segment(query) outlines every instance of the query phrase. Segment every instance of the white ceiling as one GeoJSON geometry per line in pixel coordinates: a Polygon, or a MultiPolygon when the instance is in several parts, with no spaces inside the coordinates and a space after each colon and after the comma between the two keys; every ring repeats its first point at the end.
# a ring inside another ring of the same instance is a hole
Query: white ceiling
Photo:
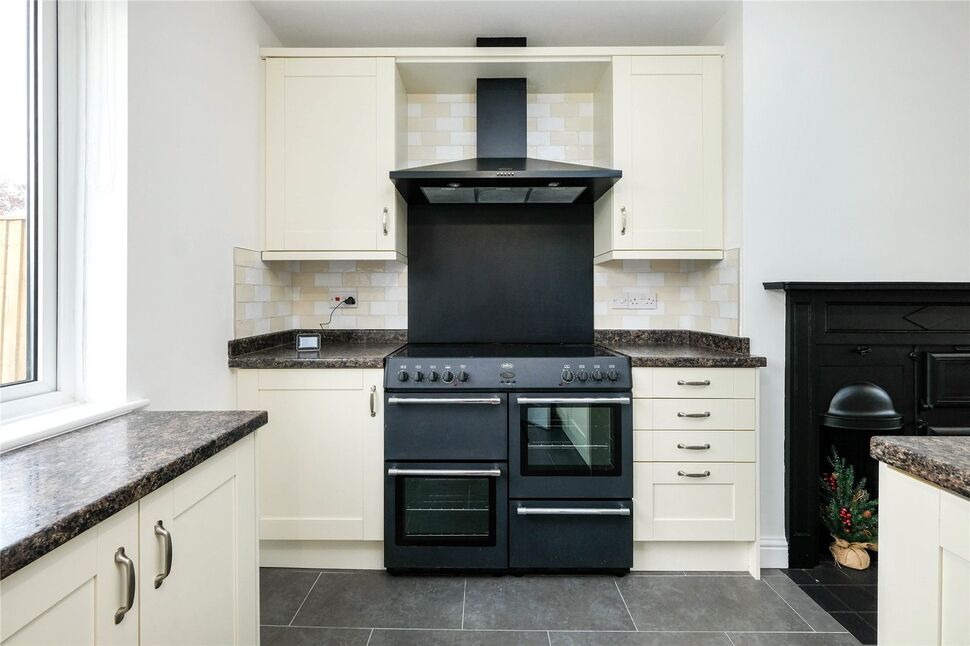
{"type": "Polygon", "coordinates": [[[656,45],[683,45],[722,44],[702,42],[707,32],[726,12],[730,2],[717,1],[663,0],[655,1],[629,0],[254,0],[253,4],[285,46],[474,46],[476,36],[527,36],[529,46],[656,45]]]}

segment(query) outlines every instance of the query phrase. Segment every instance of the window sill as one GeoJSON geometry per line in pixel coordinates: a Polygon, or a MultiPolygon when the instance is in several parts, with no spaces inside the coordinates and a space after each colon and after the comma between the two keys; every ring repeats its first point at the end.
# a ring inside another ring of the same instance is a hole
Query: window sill
{"type": "Polygon", "coordinates": [[[0,452],[4,452],[75,430],[143,408],[150,403],[147,399],[111,405],[87,403],[72,405],[52,411],[20,419],[2,426],[0,430],[0,452]]]}

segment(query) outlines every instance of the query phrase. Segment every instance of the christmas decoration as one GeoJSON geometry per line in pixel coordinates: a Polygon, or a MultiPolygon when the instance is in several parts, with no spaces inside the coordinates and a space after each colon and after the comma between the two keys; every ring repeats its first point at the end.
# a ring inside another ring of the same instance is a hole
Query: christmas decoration
{"type": "Polygon", "coordinates": [[[878,501],[869,499],[865,478],[855,481],[854,468],[841,458],[833,445],[828,461],[833,472],[823,474],[819,481],[823,503],[820,509],[821,520],[836,541],[829,548],[838,564],[855,569],[867,569],[870,559],[866,549],[877,550],[878,501]]]}

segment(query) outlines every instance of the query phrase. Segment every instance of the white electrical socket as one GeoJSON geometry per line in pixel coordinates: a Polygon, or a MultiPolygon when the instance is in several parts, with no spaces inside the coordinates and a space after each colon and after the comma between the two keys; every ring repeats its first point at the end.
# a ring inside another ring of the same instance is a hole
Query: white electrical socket
{"type": "Polygon", "coordinates": [[[629,309],[629,299],[628,295],[624,293],[625,294],[618,294],[613,296],[612,303],[612,309],[629,309]]]}
{"type": "Polygon", "coordinates": [[[355,300],[354,304],[346,304],[340,305],[341,309],[351,308],[355,308],[359,302],[357,290],[342,290],[338,291],[330,291],[329,302],[330,306],[334,307],[351,297],[355,300]]]}
{"type": "Polygon", "coordinates": [[[656,292],[651,294],[630,294],[628,298],[628,309],[658,309],[658,304],[656,292]]]}

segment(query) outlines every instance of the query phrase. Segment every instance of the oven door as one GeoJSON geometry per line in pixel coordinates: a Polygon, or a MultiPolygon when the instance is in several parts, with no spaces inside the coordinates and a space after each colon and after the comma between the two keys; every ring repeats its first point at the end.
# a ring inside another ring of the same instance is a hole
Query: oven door
{"type": "Polygon", "coordinates": [[[387,462],[385,481],[385,567],[389,569],[498,569],[507,567],[507,500],[508,494],[507,465],[503,463],[435,463],[387,462]]]}
{"type": "Polygon", "coordinates": [[[551,393],[521,394],[510,396],[509,447],[510,497],[515,498],[573,498],[628,499],[632,497],[632,400],[629,392],[619,393],[575,394],[551,393]]]}

